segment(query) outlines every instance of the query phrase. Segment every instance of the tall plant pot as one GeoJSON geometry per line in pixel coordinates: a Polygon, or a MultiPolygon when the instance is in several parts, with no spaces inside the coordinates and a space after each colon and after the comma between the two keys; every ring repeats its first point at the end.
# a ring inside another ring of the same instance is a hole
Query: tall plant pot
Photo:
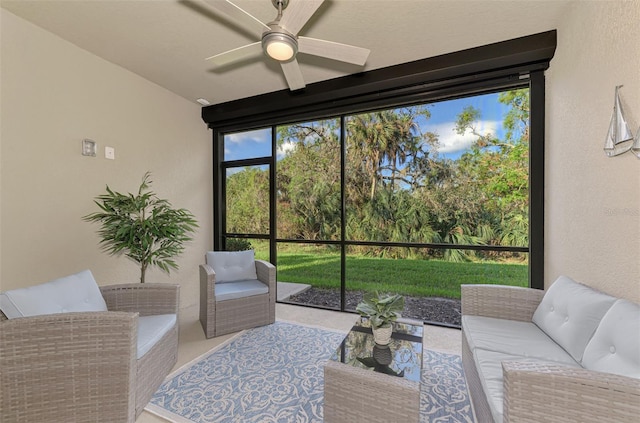
{"type": "Polygon", "coordinates": [[[372,328],[375,343],[379,345],[388,345],[390,341],[392,333],[392,326],[390,325],[387,327],[372,328]]]}

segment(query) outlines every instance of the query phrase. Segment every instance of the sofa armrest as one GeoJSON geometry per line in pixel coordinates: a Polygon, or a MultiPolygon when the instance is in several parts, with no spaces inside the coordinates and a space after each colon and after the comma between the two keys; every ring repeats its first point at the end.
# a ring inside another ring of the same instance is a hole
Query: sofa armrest
{"type": "Polygon", "coordinates": [[[255,260],[256,271],[258,280],[259,280],[268,286],[270,292],[275,292],[276,286],[276,269],[274,265],[266,261],[260,260],[255,260]]]}
{"type": "Polygon", "coordinates": [[[640,413],[640,380],[618,375],[556,365],[522,361],[508,361],[502,363],[504,378],[504,395],[503,412],[504,422],[534,422],[539,423],[565,421],[589,423],[604,422],[619,422],[634,421],[640,413]]]}
{"type": "Polygon", "coordinates": [[[535,311],[544,295],[544,291],[536,289],[501,285],[469,284],[461,285],[461,307],[462,315],[473,315],[520,321],[530,322],[535,311]]]}
{"type": "Polygon", "coordinates": [[[211,297],[213,299],[215,299],[215,271],[210,265],[206,264],[199,264],[199,270],[201,291],[200,296],[201,300],[211,297]]]}
{"type": "Polygon", "coordinates": [[[132,313],[105,312],[65,313],[12,319],[0,322],[0,368],[2,372],[0,379],[0,421],[56,421],[133,422],[135,418],[136,347],[138,314],[132,313]]]}
{"type": "Polygon", "coordinates": [[[269,323],[273,323],[275,320],[275,309],[277,284],[276,279],[276,267],[269,262],[261,260],[255,260],[255,263],[258,280],[268,285],[269,291],[269,323]]]}
{"type": "Polygon", "coordinates": [[[146,284],[122,284],[105,286],[101,286],[100,289],[107,305],[108,310],[113,311],[138,312],[141,316],[165,314],[178,314],[179,306],[179,285],[144,283],[146,284]]]}

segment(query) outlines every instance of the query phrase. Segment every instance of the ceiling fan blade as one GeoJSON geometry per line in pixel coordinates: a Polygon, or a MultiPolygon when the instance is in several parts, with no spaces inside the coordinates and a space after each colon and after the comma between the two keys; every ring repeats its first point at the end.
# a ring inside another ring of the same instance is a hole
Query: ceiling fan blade
{"type": "Polygon", "coordinates": [[[299,52],[327,58],[361,66],[365,64],[371,50],[363,48],[319,39],[304,37],[298,37],[298,46],[299,52]]]}
{"type": "Polygon", "coordinates": [[[232,21],[245,28],[260,35],[266,30],[270,29],[267,25],[246,11],[242,9],[230,1],[226,0],[199,0],[208,5],[210,9],[212,8],[230,18],[232,21]]]}
{"type": "Polygon", "coordinates": [[[235,49],[206,58],[205,60],[211,62],[214,66],[219,67],[248,58],[259,55],[263,53],[261,42],[258,42],[250,44],[235,49]]]}
{"type": "Polygon", "coordinates": [[[286,80],[288,84],[291,91],[301,89],[305,87],[305,83],[298,63],[295,58],[288,62],[281,62],[281,66],[286,80]]]}
{"type": "Polygon", "coordinates": [[[325,0],[291,0],[290,4],[284,12],[279,24],[292,34],[296,35],[303,27],[324,1],[325,0]]]}

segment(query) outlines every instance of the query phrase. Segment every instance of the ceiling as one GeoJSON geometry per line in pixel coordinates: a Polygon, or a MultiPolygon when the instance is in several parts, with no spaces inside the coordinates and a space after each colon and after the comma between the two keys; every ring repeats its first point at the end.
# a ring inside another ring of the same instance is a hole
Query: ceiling
{"type": "MultiPolygon", "coordinates": [[[[287,85],[278,63],[260,57],[215,70],[204,58],[260,40],[226,18],[202,7],[198,0],[0,0],[3,8],[106,60],[121,66],[191,101],[203,98],[214,104],[285,89],[287,85]]],[[[366,70],[371,70],[555,29],[572,0],[326,0],[301,31],[302,35],[368,48],[372,51],[364,68],[299,53],[298,58],[303,76],[308,84],[366,70]]],[[[270,0],[234,0],[236,4],[265,23],[275,19],[276,12],[270,0]]]]}

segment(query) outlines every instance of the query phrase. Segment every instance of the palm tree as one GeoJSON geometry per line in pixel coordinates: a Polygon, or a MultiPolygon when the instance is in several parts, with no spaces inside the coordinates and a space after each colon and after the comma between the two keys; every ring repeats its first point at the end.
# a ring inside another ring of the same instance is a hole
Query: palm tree
{"type": "Polygon", "coordinates": [[[351,116],[347,122],[348,140],[348,153],[353,163],[360,161],[362,167],[369,176],[370,182],[369,200],[373,201],[379,181],[382,177],[382,172],[385,168],[391,171],[390,182],[394,188],[401,166],[405,164],[409,158],[415,156],[419,150],[421,138],[416,120],[419,110],[414,108],[399,110],[386,110],[351,116]]]}

